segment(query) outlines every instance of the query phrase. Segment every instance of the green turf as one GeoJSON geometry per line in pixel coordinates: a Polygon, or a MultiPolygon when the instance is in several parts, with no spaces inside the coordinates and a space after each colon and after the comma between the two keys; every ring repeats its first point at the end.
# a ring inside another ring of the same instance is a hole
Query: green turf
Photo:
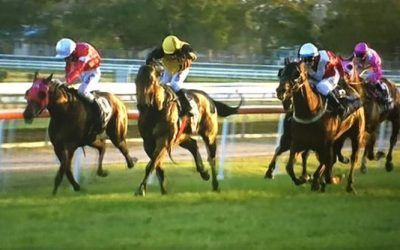
{"type": "MultiPolygon", "coordinates": [[[[105,178],[96,177],[94,168],[86,167],[83,173],[83,192],[73,193],[65,178],[56,197],[50,195],[56,169],[26,172],[1,173],[3,191],[0,195],[0,249],[398,249],[400,242],[400,218],[398,214],[400,207],[400,172],[398,168],[388,174],[383,168],[371,167],[365,176],[357,170],[355,184],[357,195],[345,193],[345,183],[335,186],[329,186],[326,193],[311,193],[309,185],[298,187],[293,185],[286,174],[280,175],[273,180],[263,180],[264,168],[270,157],[250,157],[252,158],[230,160],[226,166],[226,179],[220,182],[221,193],[212,193],[210,183],[202,181],[191,163],[166,164],[165,168],[169,183],[169,195],[160,196],[158,183],[150,185],[146,197],[134,197],[133,193],[143,175],[144,163],[129,171],[122,165],[105,166],[111,174],[105,178]]],[[[341,173],[347,172],[347,167],[340,165],[334,171],[341,173]]],[[[309,168],[316,167],[313,160],[309,168]]]]}

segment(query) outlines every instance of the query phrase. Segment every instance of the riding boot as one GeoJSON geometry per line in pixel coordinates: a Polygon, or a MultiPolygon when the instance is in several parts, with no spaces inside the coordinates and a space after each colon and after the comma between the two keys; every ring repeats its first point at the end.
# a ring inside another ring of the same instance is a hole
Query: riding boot
{"type": "Polygon", "coordinates": [[[191,112],[192,108],[189,101],[186,96],[183,90],[182,89],[176,92],[176,93],[179,99],[181,106],[181,111],[179,115],[182,116],[193,116],[193,114],[191,112]]]}
{"type": "Polygon", "coordinates": [[[93,124],[94,129],[93,130],[97,133],[98,133],[102,132],[105,128],[104,129],[103,118],[103,112],[100,105],[97,101],[97,98],[95,98],[92,103],[92,109],[94,112],[94,116],[93,114],[94,119],[93,124]]]}
{"type": "Polygon", "coordinates": [[[348,114],[348,110],[337,98],[333,92],[329,92],[327,96],[328,103],[335,109],[331,112],[335,115],[339,115],[343,120],[348,114]]]}
{"type": "Polygon", "coordinates": [[[377,91],[379,94],[379,100],[383,105],[385,109],[385,110],[389,110],[391,105],[392,100],[391,99],[389,91],[386,86],[384,87],[383,87],[385,83],[379,82],[375,84],[377,91]]]}

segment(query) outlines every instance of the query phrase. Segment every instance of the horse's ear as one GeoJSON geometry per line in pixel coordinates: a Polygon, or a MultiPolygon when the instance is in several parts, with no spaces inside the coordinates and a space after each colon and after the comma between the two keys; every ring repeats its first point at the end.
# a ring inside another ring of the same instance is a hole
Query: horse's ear
{"type": "Polygon", "coordinates": [[[49,76],[49,77],[46,78],[46,83],[47,83],[51,82],[53,75],[53,74],[52,72],[49,76]]]}
{"type": "Polygon", "coordinates": [[[33,82],[34,81],[38,80],[37,79],[39,74],[37,70],[36,72],[35,70],[33,82]]]}
{"type": "Polygon", "coordinates": [[[285,66],[289,64],[290,62],[290,58],[288,57],[287,56],[284,60],[284,64],[285,66]]]}

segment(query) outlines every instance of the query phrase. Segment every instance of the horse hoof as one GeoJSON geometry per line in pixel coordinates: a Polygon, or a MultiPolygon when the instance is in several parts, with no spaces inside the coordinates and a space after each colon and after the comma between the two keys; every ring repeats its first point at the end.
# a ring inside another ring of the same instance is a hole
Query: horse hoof
{"type": "Polygon", "coordinates": [[[299,178],[301,179],[296,179],[295,178],[294,183],[296,186],[301,185],[307,182],[305,179],[299,178]]]}
{"type": "Polygon", "coordinates": [[[361,173],[366,174],[367,172],[367,167],[364,165],[362,165],[360,169],[361,173]]]}
{"type": "Polygon", "coordinates": [[[379,151],[375,154],[377,155],[375,156],[377,160],[381,159],[381,158],[385,157],[385,153],[381,151],[379,151]]]}
{"type": "Polygon", "coordinates": [[[350,185],[348,186],[347,186],[346,190],[348,193],[357,194],[354,188],[350,185]]]}
{"type": "Polygon", "coordinates": [[[344,164],[348,164],[350,161],[351,160],[347,157],[343,157],[339,158],[339,161],[344,164]]]}
{"type": "Polygon", "coordinates": [[[73,186],[74,191],[76,191],[77,192],[81,190],[80,185],[75,185],[77,186],[73,186]]]}
{"type": "Polygon", "coordinates": [[[367,159],[371,161],[375,160],[375,157],[373,153],[368,153],[367,155],[367,159]]]}
{"type": "Polygon", "coordinates": [[[268,170],[265,174],[264,178],[267,179],[274,179],[274,175],[271,173],[273,172],[268,170]]]}
{"type": "Polygon", "coordinates": [[[100,171],[99,172],[98,170],[97,175],[101,177],[105,177],[108,176],[108,171],[104,170],[100,171]]]}
{"type": "Polygon", "coordinates": [[[393,169],[393,163],[391,162],[386,162],[385,167],[387,172],[391,172],[393,169]]]}
{"type": "Polygon", "coordinates": [[[311,180],[311,176],[307,174],[300,176],[300,180],[304,183],[302,184],[309,182],[311,180]]]}
{"type": "Polygon", "coordinates": [[[331,177],[331,179],[330,183],[334,185],[336,185],[340,184],[342,180],[344,177],[343,175],[336,175],[338,176],[331,177]]]}
{"type": "Polygon", "coordinates": [[[136,157],[134,157],[129,160],[131,161],[128,161],[128,166],[126,166],[130,169],[133,168],[138,161],[138,158],[136,157]]]}
{"type": "Polygon", "coordinates": [[[313,192],[318,191],[320,190],[320,184],[315,182],[313,182],[311,186],[311,191],[315,191],[313,192]]]}
{"type": "Polygon", "coordinates": [[[142,189],[137,190],[134,194],[136,196],[146,197],[145,196],[145,191],[142,189]]]}
{"type": "Polygon", "coordinates": [[[209,171],[203,171],[205,172],[200,172],[200,174],[202,178],[204,181],[208,181],[210,177],[209,173],[207,172],[209,171]]]}

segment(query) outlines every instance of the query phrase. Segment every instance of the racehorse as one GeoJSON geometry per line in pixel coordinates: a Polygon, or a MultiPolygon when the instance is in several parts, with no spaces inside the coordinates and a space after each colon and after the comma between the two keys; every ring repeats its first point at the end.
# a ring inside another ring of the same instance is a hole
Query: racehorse
{"type": "MultiPolygon", "coordinates": [[[[276,90],[277,95],[278,99],[282,100],[282,104],[286,114],[284,118],[283,125],[283,132],[280,138],[279,143],[269,164],[266,172],[264,177],[268,179],[273,179],[273,174],[276,167],[276,162],[279,156],[283,153],[289,150],[292,140],[291,124],[293,119],[292,118],[293,114],[292,105],[291,91],[287,91],[290,86],[284,84],[280,84],[276,90]]],[[[334,151],[339,161],[346,164],[350,162],[350,160],[342,155],[341,150],[342,147],[346,138],[341,138],[336,140],[334,146],[334,151]]],[[[300,178],[304,180],[310,180],[310,177],[307,172],[307,161],[310,151],[308,148],[301,153],[302,163],[302,173],[300,178]]],[[[340,182],[340,177],[332,177],[334,183],[340,182]]],[[[282,72],[283,68],[278,71],[278,76],[280,79],[282,72]]],[[[285,59],[285,65],[289,63],[289,59],[285,59]]]]}
{"type": "Polygon", "coordinates": [[[218,125],[217,116],[225,117],[229,115],[236,114],[242,102],[237,107],[233,108],[212,99],[204,92],[197,90],[186,90],[188,96],[194,100],[198,110],[188,126],[184,126],[179,117],[179,107],[176,95],[170,87],[160,83],[159,78],[161,73],[160,68],[153,64],[140,66],[135,83],[136,83],[137,102],[139,113],[139,118],[138,125],[140,134],[143,138],[144,148],[150,160],[145,169],[145,175],[135,194],[145,196],[147,181],[150,174],[155,168],[162,194],[167,194],[166,184],[166,180],[162,166],[164,159],[168,153],[171,159],[171,150],[176,144],[188,150],[193,155],[197,170],[200,174],[203,180],[209,180],[210,176],[207,170],[205,170],[198,148],[197,141],[191,136],[196,134],[200,135],[205,143],[208,154],[208,161],[211,167],[212,187],[214,191],[219,191],[219,186],[217,178],[216,161],[216,138],[218,131],[218,125]],[[192,126],[195,121],[198,126],[192,126]]]}
{"type": "MultiPolygon", "coordinates": [[[[52,79],[52,74],[48,77],[39,77],[36,71],[32,85],[26,92],[25,97],[27,101],[27,105],[23,113],[24,118],[26,123],[30,123],[46,109],[49,111],[50,119],[48,130],[50,140],[54,148],[54,151],[60,162],[60,166],[55,178],[53,193],[55,195],[65,173],[70,183],[75,191],[80,191],[80,186],[75,180],[71,168],[71,163],[75,150],[86,145],[96,148],[99,153],[97,175],[104,177],[109,173],[101,167],[105,151],[105,138],[92,133],[94,120],[94,112],[91,108],[91,104],[78,94],[76,89],[70,88],[56,80],[52,79]]],[[[128,168],[132,168],[137,160],[129,155],[128,148],[126,143],[127,125],[128,116],[125,106],[117,97],[112,94],[103,92],[96,92],[96,95],[106,98],[112,108],[112,114],[105,131],[111,141],[120,151],[125,157],[128,168]]]]}
{"type": "Polygon", "coordinates": [[[350,138],[352,146],[351,163],[346,191],[351,192],[355,192],[353,184],[353,178],[354,168],[358,159],[359,148],[363,138],[365,122],[364,115],[364,109],[361,107],[343,120],[327,111],[327,103],[311,86],[308,80],[307,72],[303,62],[289,62],[285,67],[281,73],[280,88],[285,89],[285,93],[279,97],[291,96],[293,103],[293,119],[291,127],[292,137],[289,160],[286,166],[286,170],[296,185],[302,184],[306,181],[296,177],[293,168],[295,154],[304,150],[309,149],[315,151],[320,164],[313,176],[312,190],[319,190],[324,191],[326,182],[330,183],[332,181],[331,177],[333,164],[335,159],[334,148],[334,142],[341,137],[350,138]],[[323,173],[325,178],[321,178],[323,173]]]}
{"type": "Polygon", "coordinates": [[[375,156],[374,151],[374,147],[376,140],[376,132],[381,122],[386,120],[391,122],[392,126],[392,130],[390,138],[390,145],[386,159],[385,167],[387,171],[393,171],[392,152],[397,140],[400,127],[400,94],[395,84],[384,77],[380,80],[386,84],[390,91],[390,94],[393,100],[393,105],[389,110],[385,110],[382,105],[374,96],[374,91],[369,84],[365,83],[363,79],[359,76],[361,75],[357,68],[353,64],[351,59],[342,59],[344,68],[347,72],[348,79],[347,80],[350,85],[360,94],[363,104],[365,112],[367,138],[361,164],[361,171],[366,173],[366,164],[367,158],[370,160],[378,159],[384,156],[384,152],[378,152],[375,156]]]}

